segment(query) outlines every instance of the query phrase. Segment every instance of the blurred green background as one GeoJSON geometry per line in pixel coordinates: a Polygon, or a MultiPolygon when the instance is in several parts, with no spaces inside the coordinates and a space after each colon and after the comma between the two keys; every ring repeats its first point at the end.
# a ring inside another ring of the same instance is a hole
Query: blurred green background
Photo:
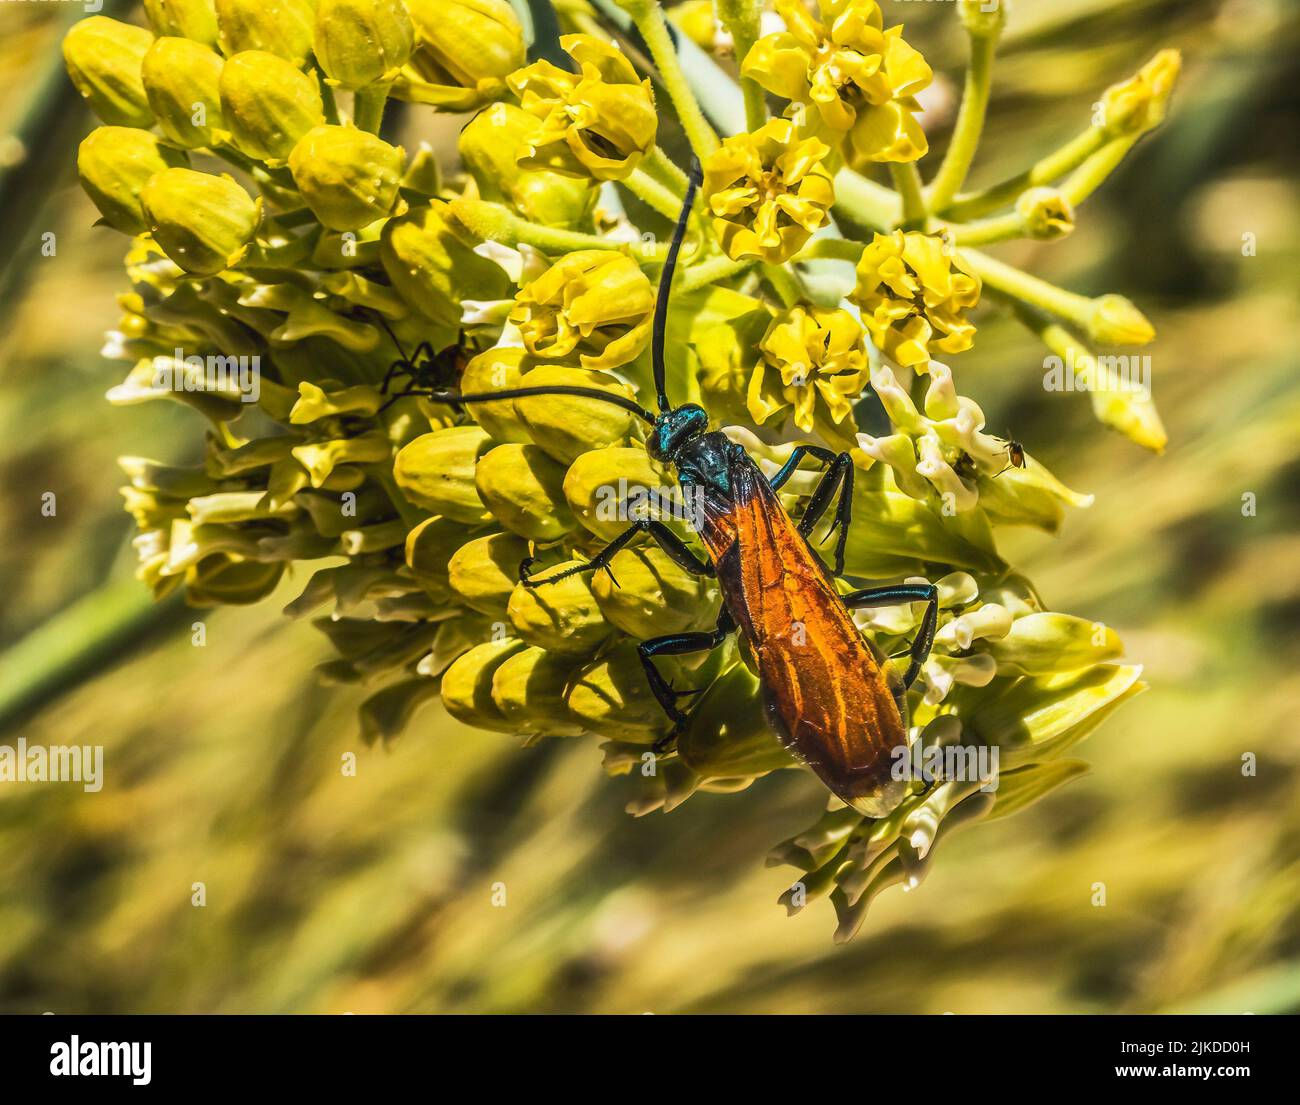
{"type": "MultiPolygon", "coordinates": [[[[354,716],[362,690],[319,686],[311,669],[330,654],[315,629],[280,616],[306,572],[258,607],[196,612],[172,602],[154,608],[132,578],[131,530],[117,494],[119,453],[188,464],[201,454],[199,416],[177,404],[109,408],[102,395],[126,370],[98,357],[103,333],[116,325],[123,238],[100,228],[74,177],[75,146],[92,123],[64,79],[57,46],[76,5],[0,4],[0,589],[0,740],[105,745],[105,786],[97,795],[70,784],[0,784],[0,1012],[778,1011],[1013,1012],[1300,1011],[1300,526],[1300,365],[1297,293],[1300,36],[1289,0],[1016,0],[999,57],[988,133],[972,184],[992,183],[1080,130],[1101,90],[1168,45],[1185,52],[1171,117],[1082,210],[1072,238],[996,247],[995,253],[1084,293],[1125,292],[1156,322],[1152,387],[1171,437],[1166,455],[1153,457],[1093,423],[1086,396],[1043,391],[1042,349],[1012,323],[983,312],[975,350],[955,360],[961,390],[1096,506],[1072,513],[1060,539],[1011,532],[1003,544],[1054,607],[1115,625],[1152,686],[1079,748],[1094,771],[1029,811],[946,840],[923,887],[884,895],[855,943],[836,948],[825,902],[789,920],[774,902],[792,873],[762,866],[767,848],[813,821],[824,797],[811,775],[781,772],[737,796],[700,795],[669,815],[625,816],[626,786],[603,777],[594,740],[553,741],[525,750],[511,737],[467,730],[429,706],[390,748],[364,748],[354,716]],[[206,622],[206,647],[190,644],[196,620],[206,622]],[[55,517],[41,515],[44,491],[58,496],[55,517]],[[205,884],[206,906],[191,905],[193,883],[205,884]],[[1243,777],[1243,754],[1257,756],[1257,775],[1243,777]],[[357,755],[355,778],[340,771],[344,754],[357,755]]],[[[886,23],[900,22],[958,96],[964,44],[950,5],[884,1],[886,23]]],[[[423,111],[409,113],[409,135],[448,144],[423,111]]]]}

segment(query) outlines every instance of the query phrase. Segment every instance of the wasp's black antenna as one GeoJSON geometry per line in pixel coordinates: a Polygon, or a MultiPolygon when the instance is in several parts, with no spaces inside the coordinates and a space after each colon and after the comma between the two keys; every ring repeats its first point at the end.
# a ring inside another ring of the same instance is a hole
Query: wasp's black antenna
{"type": "Polygon", "coordinates": [[[685,196],[659,282],[653,322],[652,341],[652,362],[659,409],[665,413],[673,409],[666,395],[664,349],[668,301],[678,256],[697,189],[702,179],[702,171],[698,160],[693,157],[685,196]]]}
{"type": "Polygon", "coordinates": [[[493,392],[461,394],[454,391],[433,389],[412,391],[404,394],[420,396],[436,402],[457,404],[498,401],[536,396],[563,395],[594,399],[615,405],[639,417],[652,426],[656,420],[653,414],[629,398],[612,394],[593,388],[565,385],[548,385],[544,386],[512,388],[493,392]]]}

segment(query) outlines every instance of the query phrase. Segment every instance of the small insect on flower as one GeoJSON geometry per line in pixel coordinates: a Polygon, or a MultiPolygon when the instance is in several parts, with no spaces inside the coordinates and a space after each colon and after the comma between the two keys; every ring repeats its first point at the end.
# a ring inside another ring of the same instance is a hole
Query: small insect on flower
{"type": "Polygon", "coordinates": [[[376,317],[401,356],[391,363],[378,390],[390,397],[377,409],[382,412],[400,399],[434,390],[442,390],[457,387],[468,363],[479,350],[466,341],[464,330],[460,330],[456,343],[436,352],[427,340],[419,343],[411,356],[407,356],[399,340],[384,317],[375,311],[376,317]],[[394,380],[404,377],[406,382],[400,391],[389,393],[394,380]]]}
{"type": "Polygon", "coordinates": [[[996,475],[999,476],[1012,468],[1023,469],[1026,465],[1026,454],[1023,444],[1014,439],[1008,438],[1005,441],[1004,449],[1008,462],[1006,466],[996,475]]]}

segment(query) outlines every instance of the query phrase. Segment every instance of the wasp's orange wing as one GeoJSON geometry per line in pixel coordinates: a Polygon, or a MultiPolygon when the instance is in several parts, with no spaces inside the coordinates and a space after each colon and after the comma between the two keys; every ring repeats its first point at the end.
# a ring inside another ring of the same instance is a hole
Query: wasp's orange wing
{"type": "Polygon", "coordinates": [[[747,458],[731,470],[733,499],[729,510],[710,519],[703,535],[716,561],[724,600],[750,645],[764,689],[769,716],[784,745],[815,772],[833,793],[865,814],[882,817],[900,802],[907,784],[893,775],[896,750],[906,749],[906,729],[881,662],[852,619],[829,576],[758,469],[747,458]]]}

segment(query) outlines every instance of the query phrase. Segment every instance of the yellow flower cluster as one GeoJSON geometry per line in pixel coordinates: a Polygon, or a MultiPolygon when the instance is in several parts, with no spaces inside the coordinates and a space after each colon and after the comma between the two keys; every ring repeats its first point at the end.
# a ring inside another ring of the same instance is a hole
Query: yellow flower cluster
{"type": "Polygon", "coordinates": [[[763,424],[773,415],[793,407],[793,423],[806,434],[814,431],[819,397],[825,405],[836,430],[852,435],[852,404],[868,384],[870,371],[862,326],[850,311],[799,305],[772,322],[760,343],[761,358],[750,378],[746,399],[749,413],[756,423],[763,424]]]}
{"type": "Polygon", "coordinates": [[[853,297],[862,312],[863,322],[877,346],[901,366],[925,370],[934,351],[952,354],[968,349],[973,342],[976,327],[966,319],[966,311],[978,303],[981,290],[980,278],[968,270],[943,237],[899,230],[889,234],[877,234],[863,252],[857,267],[858,282],[853,297]]]}
{"type": "Polygon", "coordinates": [[[801,249],[816,229],[824,224],[834,197],[832,179],[824,164],[829,147],[815,137],[801,137],[793,123],[775,119],[754,132],[730,138],[704,162],[703,188],[722,248],[733,259],[758,258],[771,263],[783,263],[801,249]]]}
{"type": "Polygon", "coordinates": [[[915,97],[932,80],[932,71],[923,57],[902,38],[900,26],[883,29],[883,16],[876,0],[819,0],[820,19],[814,17],[800,0],[777,0],[776,9],[785,22],[786,30],[761,37],[743,61],[742,73],[770,92],[804,108],[810,130],[842,147],[846,161],[855,168],[873,162],[913,162],[927,153],[928,143],[916,116],[920,109],[915,97]]]}
{"type": "Polygon", "coordinates": [[[510,75],[508,85],[519,97],[523,109],[542,121],[541,129],[530,141],[530,151],[519,159],[520,166],[533,169],[547,169],[573,176],[588,176],[600,181],[625,179],[655,145],[657,118],[649,79],[642,79],[621,52],[591,35],[576,34],[562,37],[561,46],[580,65],[577,73],[569,72],[543,59],[510,75]]]}

